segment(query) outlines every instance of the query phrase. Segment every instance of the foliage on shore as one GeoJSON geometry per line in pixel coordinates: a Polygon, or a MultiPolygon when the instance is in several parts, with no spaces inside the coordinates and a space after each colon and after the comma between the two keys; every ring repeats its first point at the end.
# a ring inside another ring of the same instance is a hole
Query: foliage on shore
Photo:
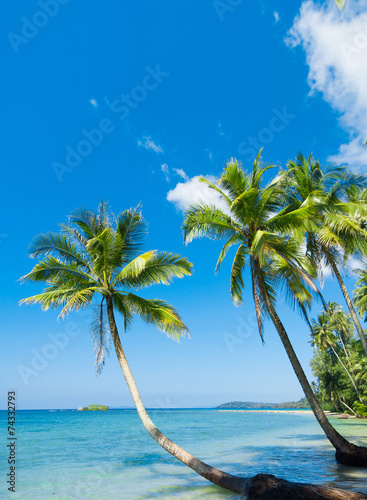
{"type": "Polygon", "coordinates": [[[215,408],[222,409],[311,409],[306,398],[303,398],[296,402],[272,403],[253,402],[249,402],[235,401],[222,404],[215,408]]]}
{"type": "MultiPolygon", "coordinates": [[[[367,361],[360,340],[356,335],[354,325],[349,314],[345,313],[340,305],[333,303],[329,303],[327,309],[318,315],[317,319],[312,321],[312,343],[314,351],[314,355],[311,361],[311,367],[316,378],[314,385],[314,390],[322,405],[325,410],[348,413],[360,417],[367,417],[367,361]]],[[[358,287],[354,295],[359,295],[360,291],[358,287]]]]}

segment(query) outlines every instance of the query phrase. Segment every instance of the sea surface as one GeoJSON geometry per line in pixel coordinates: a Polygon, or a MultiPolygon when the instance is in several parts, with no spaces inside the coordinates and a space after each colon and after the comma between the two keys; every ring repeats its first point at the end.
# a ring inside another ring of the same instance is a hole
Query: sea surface
{"type": "MultiPolygon", "coordinates": [[[[7,491],[6,476],[9,470],[6,447],[6,411],[0,411],[1,444],[0,463],[0,498],[65,500],[70,499],[125,499],[130,500],[165,499],[195,500],[200,499],[227,500],[241,497],[210,484],[159,447],[146,432],[134,410],[115,410],[104,412],[45,411],[17,411],[16,439],[16,494],[7,491]]],[[[211,465],[235,475],[250,476],[260,473],[269,473],[292,481],[320,483],[367,493],[367,470],[341,466],[336,463],[333,449],[324,436],[312,414],[233,412],[213,410],[169,410],[149,410],[151,417],[159,429],[193,455],[211,465]]],[[[367,445],[367,420],[345,420],[333,419],[332,422],[341,433],[356,443],[367,445]]]]}

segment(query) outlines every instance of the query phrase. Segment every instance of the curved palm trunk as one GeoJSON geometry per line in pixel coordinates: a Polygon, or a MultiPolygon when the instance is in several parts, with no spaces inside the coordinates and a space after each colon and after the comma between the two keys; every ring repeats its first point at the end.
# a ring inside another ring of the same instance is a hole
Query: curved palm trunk
{"type": "Polygon", "coordinates": [[[316,418],[329,440],[336,450],[336,458],[338,462],[347,465],[353,465],[367,467],[367,448],[357,446],[351,443],[338,433],[330,423],[315,396],[295,352],[284,327],[271,302],[267,291],[265,282],[260,265],[255,261],[256,272],[260,290],[264,298],[269,314],[282,342],[295,373],[301,385],[307,399],[316,418]]]}
{"type": "Polygon", "coordinates": [[[358,417],[357,413],[350,407],[339,397],[339,400],[342,405],[343,405],[351,412],[357,417],[358,417]]]}
{"type": "Polygon", "coordinates": [[[338,406],[337,406],[334,393],[332,393],[331,396],[334,406],[334,407],[337,413],[339,411],[338,406]]]}
{"type": "Polygon", "coordinates": [[[355,377],[355,373],[351,362],[350,359],[349,354],[347,350],[341,334],[339,332],[338,335],[340,339],[344,353],[345,353],[348,364],[351,370],[354,377],[355,377]]]}
{"type": "Polygon", "coordinates": [[[358,397],[361,403],[363,403],[363,401],[360,395],[359,391],[353,378],[349,371],[337,353],[333,346],[329,344],[331,349],[338,360],[347,374],[350,379],[358,397]]]}
{"type": "Polygon", "coordinates": [[[354,323],[361,341],[364,351],[367,357],[367,340],[360,322],[354,308],[353,304],[343,280],[338,268],[333,258],[328,258],[333,271],[338,281],[349,310],[354,323]]]}
{"type": "Polygon", "coordinates": [[[279,500],[287,498],[294,500],[346,500],[362,500],[367,498],[365,495],[349,491],[309,484],[293,483],[277,478],[273,475],[259,474],[250,478],[245,478],[234,476],[212,467],[199,460],[170,440],[158,430],[148,415],[144,407],[135,382],[123,351],[114,316],[112,298],[107,298],[107,308],[110,328],[118,360],[136,407],[139,416],[145,428],[154,440],[167,451],[183,463],[200,475],[214,484],[240,494],[249,500],[279,500]]]}
{"type": "Polygon", "coordinates": [[[112,299],[108,297],[107,302],[108,317],[112,338],[119,363],[131,394],[139,416],[145,428],[153,439],[163,448],[179,460],[199,474],[214,484],[235,492],[244,494],[246,490],[248,480],[240,477],[234,476],[212,467],[199,460],[170,440],[158,430],[148,415],[143,404],[137,387],[123,350],[115,321],[113,308],[112,299]]]}

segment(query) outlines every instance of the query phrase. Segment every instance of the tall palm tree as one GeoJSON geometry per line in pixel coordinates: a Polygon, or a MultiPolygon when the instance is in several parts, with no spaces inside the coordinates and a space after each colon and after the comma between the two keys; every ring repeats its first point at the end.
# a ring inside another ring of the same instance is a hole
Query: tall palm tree
{"type": "Polygon", "coordinates": [[[99,295],[100,300],[95,307],[95,312],[91,326],[91,331],[96,353],[96,371],[100,372],[104,364],[110,336],[121,368],[142,423],[153,439],[163,448],[196,472],[213,483],[229,490],[241,493],[251,486],[253,481],[231,475],[212,467],[197,459],[170,440],[158,430],[146,412],[124,352],[115,319],[115,312],[121,313],[125,329],[130,326],[134,316],[140,316],[146,323],[154,325],[170,336],[178,338],[188,332],[177,311],[166,302],[156,299],[146,299],[131,292],[159,283],[169,284],[174,277],[181,278],[192,273],[192,265],[187,259],[173,253],[152,251],[140,253],[142,242],[147,229],[139,208],[123,211],[116,219],[108,213],[106,205],[102,203],[97,213],[81,209],[73,213],[68,224],[61,225],[62,232],[37,235],[30,247],[30,256],[41,258],[31,271],[23,277],[23,282],[44,282],[47,286],[43,292],[20,301],[25,304],[40,304],[44,310],[61,307],[60,317],[64,318],[71,312],[92,305],[99,295]],[[104,315],[107,308],[107,321],[104,315]]]}
{"type": "Polygon", "coordinates": [[[322,266],[328,267],[337,279],[367,357],[367,340],[355,310],[350,296],[339,269],[340,264],[347,261],[350,256],[357,253],[367,255],[367,233],[363,227],[366,214],[366,204],[364,199],[358,200],[357,193],[362,191],[367,182],[365,176],[348,173],[345,168],[332,166],[323,170],[319,162],[312,159],[311,154],[307,159],[300,153],[294,161],[289,161],[282,175],[282,180],[287,197],[287,201],[292,210],[298,208],[312,205],[317,209],[317,216],[320,222],[313,230],[306,232],[306,252],[319,271],[323,281],[322,266]]]}
{"type": "Polygon", "coordinates": [[[334,332],[335,324],[335,317],[327,313],[324,312],[318,315],[317,320],[312,320],[312,345],[317,347],[321,350],[326,350],[330,349],[346,373],[350,380],[360,402],[363,403],[361,396],[353,376],[352,375],[337,352],[338,339],[334,332]]]}
{"type": "Polygon", "coordinates": [[[353,365],[351,361],[349,351],[348,353],[347,345],[350,344],[354,337],[354,325],[351,316],[346,314],[341,306],[337,303],[333,302],[328,302],[327,312],[330,317],[334,332],[337,335],[343,350],[346,357],[347,363],[354,377],[355,375],[353,365]]]}
{"type": "Polygon", "coordinates": [[[349,464],[367,465],[367,448],[358,447],[350,443],[335,430],[326,417],[312,390],[283,325],[276,311],[276,303],[277,291],[282,290],[294,305],[298,305],[305,316],[312,299],[311,291],[318,291],[311,279],[316,273],[301,251],[299,242],[305,230],[311,231],[316,225],[313,220],[314,212],[312,207],[304,206],[291,211],[284,209],[284,196],[283,187],[277,179],[264,186],[264,174],[272,165],[261,166],[260,152],[253,164],[252,173],[246,173],[239,162],[233,159],[227,164],[222,175],[215,185],[203,178],[200,180],[218,193],[226,205],[226,209],[221,209],[216,206],[202,203],[192,207],[187,211],[183,226],[184,239],[187,244],[194,238],[206,237],[226,240],[216,265],[216,272],[231,246],[236,245],[237,249],[233,261],[230,280],[230,292],[235,305],[241,305],[245,268],[249,271],[259,331],[263,339],[263,315],[270,317],[279,335],[300,384],[320,425],[335,448],[337,460],[342,463],[349,464]]]}
{"type": "Polygon", "coordinates": [[[355,271],[359,278],[356,284],[356,288],[354,291],[354,302],[359,313],[362,318],[364,317],[364,321],[367,321],[367,269],[359,269],[355,271]]]}

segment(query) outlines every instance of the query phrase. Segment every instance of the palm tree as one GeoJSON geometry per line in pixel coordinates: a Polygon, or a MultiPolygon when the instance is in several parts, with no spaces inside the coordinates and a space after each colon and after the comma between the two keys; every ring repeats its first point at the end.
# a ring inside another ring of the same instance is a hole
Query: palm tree
{"type": "Polygon", "coordinates": [[[314,212],[312,207],[304,206],[291,211],[284,209],[284,196],[283,187],[277,179],[263,187],[264,174],[272,165],[261,166],[260,152],[253,164],[252,173],[246,173],[236,159],[229,161],[216,185],[203,178],[200,179],[218,193],[226,205],[226,209],[222,210],[216,206],[202,203],[191,207],[186,213],[183,229],[185,242],[189,243],[194,238],[206,237],[226,240],[217,262],[216,271],[219,271],[221,263],[232,245],[237,246],[231,270],[230,291],[234,304],[238,306],[242,303],[242,290],[244,286],[244,272],[246,267],[249,271],[259,331],[263,339],[263,318],[265,314],[270,317],[280,337],[299,382],[319,423],[336,450],[336,458],[341,463],[367,465],[367,449],[358,447],[350,443],[335,430],[326,417],[312,390],[283,325],[276,311],[277,290],[281,289],[294,305],[298,305],[305,316],[312,299],[311,290],[318,291],[311,279],[316,273],[301,251],[299,242],[305,229],[311,231],[316,225],[313,221],[314,212]]]}
{"type": "Polygon", "coordinates": [[[361,396],[355,381],[352,375],[340,357],[337,351],[338,337],[334,334],[335,322],[335,318],[329,312],[318,315],[317,320],[312,320],[312,340],[311,344],[321,350],[326,350],[330,349],[341,365],[348,376],[351,382],[359,400],[363,403],[361,396]]]}
{"type": "Polygon", "coordinates": [[[348,353],[347,345],[350,344],[354,336],[354,325],[351,316],[346,314],[345,313],[340,305],[334,302],[328,302],[327,312],[330,316],[334,331],[338,337],[339,340],[347,360],[348,365],[354,377],[355,375],[353,365],[351,361],[349,351],[348,353]]]}
{"type": "Polygon", "coordinates": [[[130,326],[134,316],[140,316],[147,324],[153,324],[173,338],[178,338],[188,332],[177,311],[166,302],[156,299],[146,299],[131,292],[159,283],[169,284],[174,277],[181,278],[192,273],[192,265],[187,259],[173,253],[152,251],[140,253],[141,246],[146,230],[146,225],[138,208],[123,211],[116,219],[108,213],[106,205],[102,202],[97,213],[81,209],[73,213],[68,224],[61,225],[61,233],[42,234],[36,237],[30,247],[30,256],[42,258],[31,271],[23,277],[23,282],[43,282],[48,285],[43,292],[21,301],[26,304],[41,304],[43,310],[62,307],[60,317],[64,319],[69,313],[93,304],[98,293],[101,298],[95,309],[91,330],[96,352],[96,371],[100,372],[104,364],[110,335],[121,368],[143,425],[154,440],[163,448],[203,477],[215,484],[236,492],[241,493],[251,486],[253,480],[236,477],[214,468],[197,459],[170,440],[158,430],[146,412],[124,352],[115,319],[115,310],[122,315],[125,329],[130,326]],[[104,317],[106,308],[108,321],[104,317]]]}
{"type": "Polygon", "coordinates": [[[336,277],[344,297],[367,357],[367,340],[353,305],[352,301],[338,267],[342,261],[346,262],[350,256],[356,253],[367,255],[367,234],[363,226],[366,213],[366,204],[363,198],[358,199],[358,192],[362,194],[367,181],[365,176],[348,173],[345,168],[332,166],[323,170],[319,162],[312,159],[311,154],[307,159],[300,153],[294,161],[289,161],[286,168],[283,172],[281,181],[287,194],[287,201],[292,210],[298,208],[312,205],[317,209],[317,216],[320,222],[313,230],[306,233],[306,251],[315,266],[319,269],[321,280],[323,281],[322,265],[331,269],[332,274],[336,277]]]}
{"type": "Polygon", "coordinates": [[[357,269],[356,274],[360,277],[356,283],[357,287],[354,291],[354,302],[359,313],[361,317],[364,317],[364,320],[367,321],[367,269],[357,269]]]}

